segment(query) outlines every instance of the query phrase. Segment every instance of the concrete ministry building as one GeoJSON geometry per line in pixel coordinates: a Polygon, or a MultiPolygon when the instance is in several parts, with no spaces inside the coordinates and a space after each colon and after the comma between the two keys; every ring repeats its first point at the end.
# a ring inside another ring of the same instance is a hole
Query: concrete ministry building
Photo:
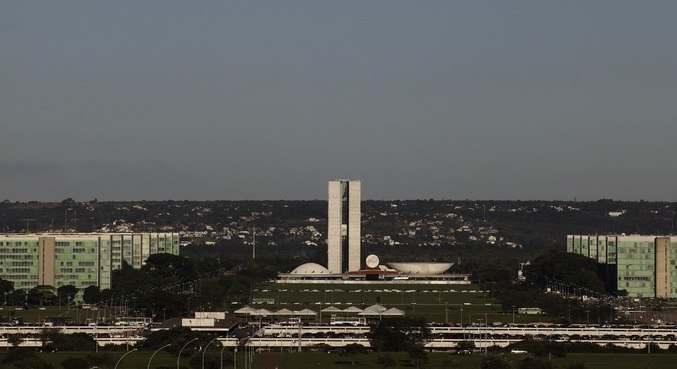
{"type": "Polygon", "coordinates": [[[328,182],[328,230],[327,234],[328,256],[327,270],[331,273],[341,273],[360,270],[361,266],[361,182],[356,180],[335,180],[328,182]]]}
{"type": "Polygon", "coordinates": [[[102,289],[111,288],[111,272],[122,267],[123,260],[134,268],[140,268],[150,255],[160,253],[179,254],[179,233],[88,233],[68,234],[46,233],[44,234],[0,234],[0,278],[14,282],[15,289],[28,289],[41,285],[49,285],[57,288],[64,285],[72,285],[80,289],[93,285],[98,286],[102,289]]]}
{"type": "Polygon", "coordinates": [[[595,260],[605,269],[608,287],[618,290],[626,290],[631,297],[677,298],[677,236],[660,235],[567,235],[567,252],[582,255],[595,260]]]}

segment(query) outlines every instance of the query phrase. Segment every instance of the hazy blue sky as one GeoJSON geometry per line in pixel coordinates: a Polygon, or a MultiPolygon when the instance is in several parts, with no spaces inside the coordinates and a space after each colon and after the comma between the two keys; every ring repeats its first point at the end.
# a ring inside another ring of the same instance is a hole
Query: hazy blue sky
{"type": "Polygon", "coordinates": [[[362,179],[364,197],[375,199],[599,199],[677,200],[677,1],[308,1],[4,1],[0,9],[0,197],[12,200],[165,199],[325,199],[327,180],[338,178],[362,179]]]}

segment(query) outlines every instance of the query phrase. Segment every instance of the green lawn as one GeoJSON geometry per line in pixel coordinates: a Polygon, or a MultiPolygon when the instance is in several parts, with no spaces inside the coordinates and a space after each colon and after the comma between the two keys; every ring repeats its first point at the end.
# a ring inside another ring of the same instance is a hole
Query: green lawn
{"type": "MultiPolygon", "coordinates": [[[[565,369],[572,363],[582,363],[589,369],[672,369],[677,367],[677,355],[669,354],[646,355],[642,354],[570,354],[563,358],[553,358],[555,368],[565,369]]],[[[319,368],[323,369],[374,368],[379,368],[376,360],[379,355],[377,352],[364,355],[344,356],[336,354],[312,353],[306,353],[276,354],[265,354],[260,358],[260,363],[276,364],[279,369],[306,369],[319,368]],[[265,355],[272,355],[273,359],[266,359],[265,355]]],[[[429,361],[424,367],[430,369],[479,369],[482,358],[482,354],[475,354],[467,356],[460,356],[449,353],[434,353],[429,355],[429,361]]],[[[406,354],[394,353],[392,357],[396,358],[398,364],[395,368],[413,368],[407,358],[406,354]]],[[[515,369],[524,355],[505,354],[515,369]]],[[[258,369],[268,369],[268,367],[259,366],[258,369]]]]}
{"type": "MultiPolygon", "coordinates": [[[[321,284],[270,284],[259,284],[252,297],[256,299],[273,299],[273,304],[258,304],[253,306],[276,310],[287,308],[293,310],[308,308],[317,312],[323,308],[333,305],[342,308],[353,305],[362,308],[379,302],[387,307],[395,307],[405,311],[408,316],[423,316],[432,322],[460,323],[462,317],[464,323],[484,321],[486,313],[489,322],[512,322],[512,313],[503,311],[500,301],[493,297],[493,293],[476,284],[466,285],[417,285],[395,284],[351,285],[321,284]]],[[[548,321],[544,316],[520,316],[516,313],[515,322],[548,321]]],[[[328,320],[329,316],[325,314],[322,321],[328,320]]]]}
{"type": "MultiPolygon", "coordinates": [[[[393,284],[355,285],[316,284],[284,284],[266,283],[257,285],[257,290],[251,294],[254,299],[273,299],[273,304],[257,304],[252,306],[274,310],[285,308],[296,310],[307,308],[318,312],[323,308],[333,305],[343,308],[353,305],[362,308],[379,302],[388,307],[396,307],[405,311],[408,316],[423,316],[432,322],[460,323],[462,317],[464,323],[484,321],[486,313],[489,322],[512,322],[512,313],[503,311],[500,300],[493,297],[493,293],[484,290],[483,286],[474,284],[468,285],[415,285],[393,284]]],[[[11,316],[22,316],[25,322],[35,322],[42,323],[47,317],[65,317],[82,322],[93,321],[113,316],[109,309],[89,310],[48,307],[44,309],[16,310],[5,308],[0,310],[0,316],[7,318],[11,316]]],[[[515,314],[515,322],[549,321],[545,316],[522,316],[515,314]]],[[[329,315],[323,314],[323,321],[328,321],[329,315]]]]}
{"type": "MultiPolygon", "coordinates": [[[[309,369],[316,368],[321,369],[380,368],[376,362],[380,353],[361,354],[348,356],[344,355],[309,352],[300,353],[272,352],[255,354],[253,369],[309,369]]],[[[677,354],[569,354],[563,358],[552,358],[555,368],[566,369],[570,363],[582,363],[589,369],[672,369],[676,367],[677,354]]],[[[423,367],[429,369],[479,369],[483,355],[478,353],[466,356],[461,356],[451,353],[430,353],[428,363],[423,367]]],[[[145,368],[153,351],[136,351],[128,355],[120,362],[119,369],[130,369],[145,368]]],[[[39,353],[40,357],[58,369],[62,368],[61,363],[69,357],[83,357],[92,353],[74,352],[62,353],[39,353]]],[[[177,357],[162,351],[153,358],[150,368],[175,367],[177,357]]],[[[391,353],[397,362],[396,368],[413,368],[405,353],[391,353]]],[[[524,355],[507,354],[503,354],[512,364],[515,369],[524,355]]],[[[108,357],[112,367],[124,352],[100,353],[108,357]]],[[[223,368],[233,368],[232,352],[226,352],[223,368]]],[[[243,369],[244,355],[240,352],[237,359],[238,367],[243,369]]],[[[181,361],[182,367],[188,368],[189,358],[184,354],[181,361]]],[[[214,359],[218,359],[220,353],[216,350],[208,352],[214,359]]],[[[12,366],[0,364],[2,368],[13,369],[12,366]]],[[[0,358],[0,363],[6,354],[2,351],[0,358]]]]}
{"type": "MultiPolygon", "coordinates": [[[[126,356],[120,363],[118,369],[131,368],[146,368],[153,351],[135,351],[126,356]]],[[[38,356],[48,363],[52,364],[55,369],[62,369],[61,363],[65,360],[72,357],[84,358],[88,355],[94,354],[91,352],[56,352],[52,353],[39,353],[38,356]]],[[[176,367],[176,357],[172,356],[165,352],[159,352],[153,359],[151,363],[151,368],[172,367],[176,367]]],[[[108,357],[111,368],[120,358],[126,352],[122,352],[117,352],[101,353],[97,355],[108,357]]],[[[6,354],[1,352],[0,357],[0,363],[1,363],[6,354]]],[[[5,364],[0,364],[0,368],[14,368],[11,366],[5,366],[5,364]]]]}
{"type": "Polygon", "coordinates": [[[656,354],[652,355],[640,354],[570,354],[559,361],[570,363],[577,362],[584,363],[588,369],[672,369],[677,367],[677,355],[673,354],[656,354]]]}
{"type": "MultiPolygon", "coordinates": [[[[136,369],[147,368],[148,362],[154,351],[133,351],[122,359],[119,364],[118,369],[136,369]]],[[[89,355],[95,354],[91,352],[56,352],[54,353],[38,353],[39,357],[48,363],[53,365],[55,369],[67,369],[60,364],[65,360],[72,357],[81,358],[85,358],[89,355]]],[[[176,368],[176,354],[170,354],[164,351],[161,351],[152,358],[150,368],[158,369],[161,368],[176,368]]],[[[108,367],[112,368],[125,353],[125,351],[113,352],[99,353],[94,355],[107,357],[108,361],[108,367]]],[[[224,367],[233,368],[232,352],[227,350],[224,353],[224,367]]],[[[206,356],[217,362],[220,358],[220,354],[219,349],[210,348],[206,356]]],[[[187,352],[184,351],[181,358],[181,368],[190,368],[189,363],[192,361],[187,352]]],[[[14,367],[1,363],[7,352],[0,352],[0,368],[7,369],[14,369],[14,367]]],[[[199,369],[201,360],[201,353],[195,353],[194,356],[197,357],[198,367],[199,369]]],[[[241,364],[244,360],[244,354],[239,352],[238,359],[241,364]]],[[[103,368],[107,366],[105,364],[98,367],[103,368]]],[[[258,362],[259,358],[255,361],[258,362]]]]}

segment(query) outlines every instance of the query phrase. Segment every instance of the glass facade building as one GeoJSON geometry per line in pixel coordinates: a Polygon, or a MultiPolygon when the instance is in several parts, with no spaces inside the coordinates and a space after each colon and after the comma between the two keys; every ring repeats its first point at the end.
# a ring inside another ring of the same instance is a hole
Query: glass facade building
{"type": "Polygon", "coordinates": [[[567,252],[579,254],[595,260],[605,268],[607,279],[607,284],[618,291],[625,290],[632,297],[648,297],[671,298],[677,297],[677,267],[675,262],[677,258],[677,237],[666,236],[642,235],[567,235],[567,252]]]}
{"type": "Polygon", "coordinates": [[[138,269],[151,254],[162,253],[179,254],[179,233],[88,233],[86,234],[0,234],[0,278],[14,282],[15,289],[28,289],[41,285],[48,285],[56,288],[66,285],[72,285],[80,289],[94,285],[104,289],[111,287],[111,272],[122,267],[123,261],[138,269]]]}

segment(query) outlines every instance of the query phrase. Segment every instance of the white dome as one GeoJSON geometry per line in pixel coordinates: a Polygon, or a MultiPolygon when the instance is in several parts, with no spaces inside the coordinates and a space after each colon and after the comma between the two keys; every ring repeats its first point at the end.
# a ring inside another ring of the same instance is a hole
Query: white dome
{"type": "Polygon", "coordinates": [[[290,274],[312,275],[325,274],[330,274],[329,270],[323,266],[319,264],[315,263],[307,263],[299,266],[290,272],[290,274]]]}
{"type": "Polygon", "coordinates": [[[398,272],[406,274],[434,275],[441,274],[450,268],[454,263],[438,263],[416,262],[392,262],[387,264],[398,271],[398,272]]]}

